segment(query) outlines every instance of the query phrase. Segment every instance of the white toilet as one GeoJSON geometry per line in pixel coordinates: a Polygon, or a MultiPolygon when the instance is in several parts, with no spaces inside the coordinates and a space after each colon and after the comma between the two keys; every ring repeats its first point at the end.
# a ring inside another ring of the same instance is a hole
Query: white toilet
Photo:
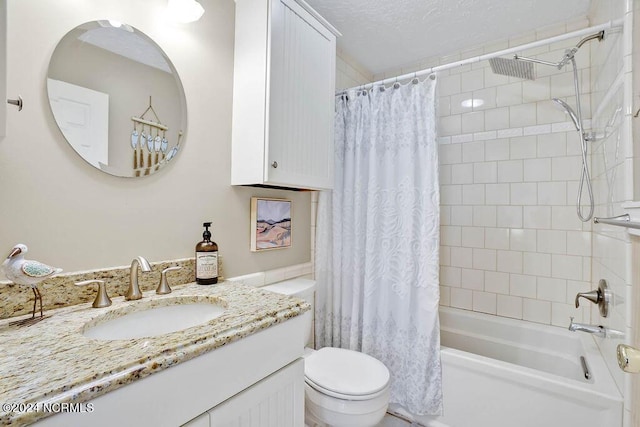
{"type": "MultiPolygon", "coordinates": [[[[389,372],[383,363],[372,357],[362,353],[350,350],[326,347],[316,351],[312,349],[313,345],[313,324],[311,315],[306,339],[305,362],[305,422],[307,426],[364,427],[374,426],[380,422],[386,413],[389,400],[389,372]]],[[[263,287],[263,289],[304,299],[311,304],[313,313],[315,281],[309,279],[297,278],[263,287]]]]}

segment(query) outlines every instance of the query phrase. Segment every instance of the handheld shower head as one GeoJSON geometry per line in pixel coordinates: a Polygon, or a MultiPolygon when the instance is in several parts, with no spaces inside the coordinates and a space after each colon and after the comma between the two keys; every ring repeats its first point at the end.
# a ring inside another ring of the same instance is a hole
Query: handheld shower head
{"type": "Polygon", "coordinates": [[[577,131],[580,132],[581,130],[581,126],[577,116],[573,109],[564,101],[558,98],[553,98],[552,100],[565,112],[569,115],[572,120],[577,131]]]}

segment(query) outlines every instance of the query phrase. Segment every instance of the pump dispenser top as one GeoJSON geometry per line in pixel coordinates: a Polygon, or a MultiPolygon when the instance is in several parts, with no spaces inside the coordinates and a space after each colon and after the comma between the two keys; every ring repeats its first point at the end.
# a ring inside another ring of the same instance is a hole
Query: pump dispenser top
{"type": "Polygon", "coordinates": [[[197,244],[195,249],[196,253],[196,269],[195,267],[196,283],[203,285],[209,285],[217,283],[218,279],[218,246],[215,242],[211,241],[211,233],[208,228],[211,227],[212,222],[204,222],[203,226],[205,229],[203,233],[203,240],[197,244]]]}
{"type": "Polygon", "coordinates": [[[210,241],[211,236],[211,232],[209,231],[209,227],[211,227],[212,222],[205,222],[204,224],[203,222],[203,227],[205,227],[205,231],[203,233],[203,237],[204,241],[210,241]]]}

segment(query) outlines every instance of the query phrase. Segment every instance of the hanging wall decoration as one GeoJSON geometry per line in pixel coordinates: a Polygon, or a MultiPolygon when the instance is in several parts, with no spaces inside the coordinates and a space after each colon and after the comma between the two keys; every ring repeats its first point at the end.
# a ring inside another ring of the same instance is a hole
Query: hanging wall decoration
{"type": "Polygon", "coordinates": [[[182,132],[178,132],[178,143],[167,153],[169,142],[166,137],[168,127],[163,124],[159,118],[152,105],[152,98],[150,95],[148,108],[139,116],[130,117],[133,122],[133,130],[131,134],[131,146],[134,151],[133,156],[133,168],[135,176],[148,175],[153,171],[158,169],[162,163],[167,162],[173,158],[177,152],[182,134],[182,132]]]}
{"type": "Polygon", "coordinates": [[[286,248],[291,247],[291,204],[291,200],[253,197],[251,199],[251,251],[255,252],[270,249],[286,248]]]}

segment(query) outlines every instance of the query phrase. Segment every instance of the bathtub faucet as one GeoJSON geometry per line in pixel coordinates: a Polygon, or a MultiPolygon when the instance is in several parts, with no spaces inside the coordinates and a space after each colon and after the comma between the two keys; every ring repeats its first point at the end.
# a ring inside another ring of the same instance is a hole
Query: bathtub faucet
{"type": "Polygon", "coordinates": [[[571,317],[570,325],[568,329],[573,332],[580,331],[590,333],[603,338],[606,336],[605,328],[600,325],[592,325],[577,323],[573,322],[574,317],[571,317]]]}
{"type": "Polygon", "coordinates": [[[572,316],[571,319],[570,324],[568,329],[573,332],[577,331],[586,332],[602,338],[620,338],[625,335],[621,332],[616,330],[610,329],[600,325],[591,325],[579,323],[574,322],[572,316]]]}

